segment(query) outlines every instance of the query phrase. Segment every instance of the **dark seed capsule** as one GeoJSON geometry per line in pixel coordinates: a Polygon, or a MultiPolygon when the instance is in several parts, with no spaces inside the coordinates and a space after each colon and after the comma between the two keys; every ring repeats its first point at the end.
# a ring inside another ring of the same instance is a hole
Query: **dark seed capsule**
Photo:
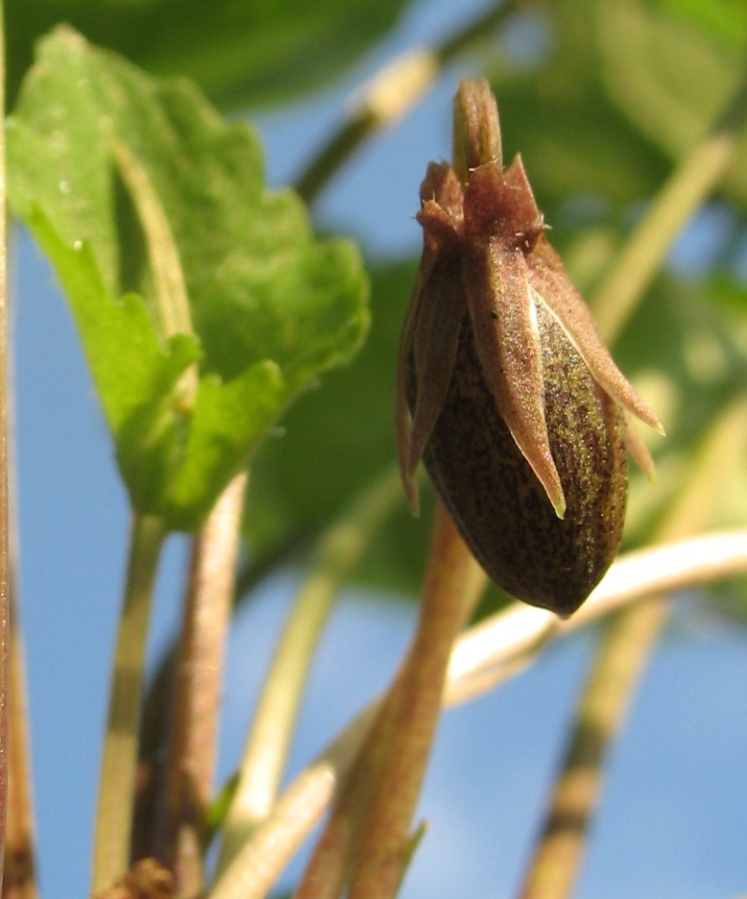
{"type": "MultiPolygon", "coordinates": [[[[620,544],[625,514],[627,471],[623,411],[597,384],[555,317],[540,304],[536,305],[544,376],[545,415],[552,453],[567,502],[564,519],[560,519],[496,408],[495,400],[486,386],[477,356],[469,314],[464,317],[447,398],[424,452],[424,463],[440,495],[470,549],[490,577],[511,595],[567,617],[583,602],[610,565],[620,544]]],[[[408,379],[408,403],[413,410],[416,379],[412,371],[408,379]]]]}
{"type": "MultiPolygon", "coordinates": [[[[400,470],[411,507],[417,512],[416,466],[421,459],[469,547],[493,580],[513,596],[569,616],[586,598],[608,569],[620,544],[625,512],[627,471],[624,415],[633,415],[664,433],[659,420],[616,366],[599,335],[591,314],[545,235],[545,224],[519,156],[503,169],[497,107],[486,82],[461,82],[456,99],[455,166],[431,163],[421,186],[418,219],[424,231],[423,253],[400,344],[395,413],[400,470]]],[[[628,447],[646,471],[653,465],[638,440],[628,447]]]]}

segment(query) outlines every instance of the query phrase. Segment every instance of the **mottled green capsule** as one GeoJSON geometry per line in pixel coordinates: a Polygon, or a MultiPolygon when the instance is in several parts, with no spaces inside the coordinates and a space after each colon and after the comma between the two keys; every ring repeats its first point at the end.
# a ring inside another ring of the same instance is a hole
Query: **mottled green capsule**
{"type": "MultiPolygon", "coordinates": [[[[503,170],[496,105],[485,82],[463,82],[457,94],[455,152],[462,179],[449,164],[431,164],[421,189],[420,223],[425,233],[421,265],[403,331],[399,358],[396,420],[400,465],[410,504],[417,510],[415,469],[422,458],[438,492],[473,554],[496,583],[520,599],[567,616],[577,609],[605,573],[619,547],[624,523],[627,480],[625,411],[662,430],[659,421],[615,365],[598,334],[590,314],[544,234],[544,224],[519,157],[503,170]]],[[[640,464],[650,468],[650,461],[635,447],[640,464]]]]}

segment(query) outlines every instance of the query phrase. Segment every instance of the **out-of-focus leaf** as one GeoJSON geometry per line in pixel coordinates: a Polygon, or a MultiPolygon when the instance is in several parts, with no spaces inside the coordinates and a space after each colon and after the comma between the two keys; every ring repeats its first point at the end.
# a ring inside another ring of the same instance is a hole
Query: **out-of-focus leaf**
{"type": "MultiPolygon", "coordinates": [[[[743,63],[747,46],[747,31],[744,27],[744,15],[731,17],[734,27],[728,40],[720,39],[687,17],[638,0],[597,0],[595,15],[595,39],[600,60],[602,81],[611,98],[623,114],[649,139],[655,142],[673,159],[678,159],[696,144],[743,86],[747,72],[743,63]]],[[[743,205],[747,202],[747,169],[736,164],[725,179],[724,190],[743,205]]],[[[736,159],[741,159],[747,151],[747,128],[743,128],[736,159]]]]}
{"type": "Polygon", "coordinates": [[[655,0],[655,5],[658,5],[669,14],[679,17],[718,43],[738,49],[747,45],[747,6],[740,0],[655,0]]]}
{"type": "Polygon", "coordinates": [[[366,280],[355,246],[345,241],[314,241],[303,206],[293,193],[264,191],[260,149],[253,133],[243,124],[227,125],[187,82],[157,82],[113,54],[93,49],[70,29],[61,29],[40,45],[40,58],[30,74],[9,129],[10,198],[15,212],[24,217],[50,255],[71,302],[104,410],[116,441],[121,470],[137,509],[163,515],[171,527],[192,529],[292,398],[322,371],[348,360],[358,348],[367,329],[366,280]],[[194,333],[170,337],[155,326],[159,299],[135,205],[117,176],[113,149],[119,141],[137,159],[172,236],[186,287],[194,333]],[[185,402],[182,374],[199,358],[201,382],[185,402]]]}
{"type": "MultiPolygon", "coordinates": [[[[257,453],[253,465],[245,527],[250,546],[258,560],[293,534],[315,534],[332,518],[346,508],[365,483],[377,477],[385,467],[395,465],[393,417],[394,375],[400,328],[414,280],[416,265],[414,259],[372,271],[372,328],[365,347],[349,367],[329,374],[317,390],[307,394],[285,415],[283,434],[271,434],[257,453]]],[[[357,572],[358,581],[388,590],[416,594],[422,580],[432,513],[431,492],[426,488],[424,506],[420,519],[413,519],[404,502],[381,531],[357,572]]]]}
{"type": "MultiPolygon", "coordinates": [[[[555,203],[578,193],[601,197],[618,204],[647,199],[671,169],[672,163],[695,145],[732,97],[744,76],[743,58],[747,49],[743,10],[733,12],[734,31],[721,41],[717,30],[704,30],[694,18],[660,3],[641,0],[557,0],[539,5],[548,36],[543,54],[532,66],[509,66],[499,57],[488,69],[500,105],[507,157],[520,150],[541,207],[551,214],[555,203]]],[[[743,205],[747,200],[747,169],[736,165],[722,188],[743,205]]],[[[723,29],[727,21],[724,0],[720,17],[723,29]]],[[[740,159],[747,153],[747,129],[744,148],[737,154],[740,159]]]]}
{"type": "Polygon", "coordinates": [[[657,483],[652,486],[634,469],[626,533],[628,545],[646,539],[694,475],[702,485],[693,501],[707,506],[702,516],[708,529],[743,525],[747,498],[747,314],[719,301],[724,279],[662,277],[632,320],[615,351],[616,358],[658,412],[667,428],[667,439],[641,434],[649,441],[657,461],[657,483]],[[712,469],[710,477],[701,470],[704,453],[708,453],[712,469]]]}
{"type": "Polygon", "coordinates": [[[12,100],[31,61],[33,43],[54,26],[65,21],[95,43],[115,50],[153,74],[191,76],[219,105],[237,108],[271,100],[285,99],[310,90],[334,78],[392,27],[407,0],[286,0],[282,3],[245,0],[144,0],[126,3],[119,0],[6,0],[5,9],[8,54],[9,96],[12,100]]]}
{"type": "MultiPolygon", "coordinates": [[[[547,32],[546,47],[532,66],[507,65],[501,55],[489,62],[487,71],[499,104],[506,162],[515,152],[520,152],[541,207],[552,218],[557,205],[578,194],[602,197],[614,204],[623,204],[649,196],[663,178],[668,168],[667,159],[615,106],[605,91],[601,79],[594,24],[597,0],[558,0],[540,5],[539,25],[547,32]]],[[[523,16],[536,27],[538,13],[529,9],[523,16]]]]}

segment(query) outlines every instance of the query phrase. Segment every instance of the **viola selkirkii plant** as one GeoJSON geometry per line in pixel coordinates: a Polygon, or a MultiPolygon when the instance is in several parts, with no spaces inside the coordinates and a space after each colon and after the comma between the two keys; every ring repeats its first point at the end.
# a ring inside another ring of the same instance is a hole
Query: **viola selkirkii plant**
{"type": "Polygon", "coordinates": [[[418,219],[425,237],[419,271],[404,325],[398,360],[396,422],[399,463],[409,503],[418,514],[416,470],[421,459],[467,545],[490,577],[510,595],[567,617],[576,610],[604,575],[621,543],[627,495],[627,449],[646,472],[653,472],[651,458],[629,428],[629,414],[664,433],[661,423],[613,362],[590,313],[544,233],[546,228],[519,155],[504,170],[497,105],[486,81],[462,81],[455,98],[454,163],[431,163],[421,186],[418,219]]]}

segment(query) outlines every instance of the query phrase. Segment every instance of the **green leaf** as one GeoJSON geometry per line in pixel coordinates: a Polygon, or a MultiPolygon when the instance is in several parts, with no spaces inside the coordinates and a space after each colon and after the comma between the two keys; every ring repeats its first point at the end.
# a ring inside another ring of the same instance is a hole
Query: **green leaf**
{"type": "Polygon", "coordinates": [[[6,0],[9,96],[14,98],[23,75],[31,63],[33,43],[59,22],[67,22],[95,43],[117,51],[154,74],[191,76],[217,103],[235,108],[301,94],[337,77],[392,27],[407,0],[286,0],[282,3],[263,3],[240,0],[150,0],[146,2],[122,2],[118,0],[6,0]]]}
{"type": "Polygon", "coordinates": [[[241,468],[267,428],[267,422],[275,419],[288,390],[276,364],[268,361],[256,364],[231,381],[224,383],[216,376],[209,375],[201,379],[183,464],[177,473],[167,498],[167,517],[183,530],[191,530],[197,527],[212,505],[211,497],[216,497],[224,485],[222,472],[241,468]]]}
{"type": "Polygon", "coordinates": [[[346,241],[315,241],[303,205],[291,191],[268,192],[264,189],[260,146],[247,125],[225,123],[188,82],[157,82],[116,56],[94,49],[68,28],[61,28],[39,45],[39,61],[30,74],[8,128],[9,194],[13,210],[23,216],[49,255],[69,297],[106,417],[117,443],[118,462],[136,509],[164,516],[170,528],[195,528],[228,480],[236,473],[291,400],[323,371],[351,359],[368,329],[367,281],[355,246],[346,241]],[[164,274],[176,297],[187,292],[186,333],[169,331],[163,309],[164,274]]]}
{"type": "Polygon", "coordinates": [[[89,243],[76,243],[72,246],[61,238],[41,208],[33,205],[25,219],[53,265],[72,306],[94,381],[97,386],[109,427],[116,437],[127,422],[148,399],[168,394],[180,376],[200,355],[197,342],[186,336],[172,342],[168,353],[160,343],[142,297],[128,293],[116,302],[105,289],[89,243]]]}

